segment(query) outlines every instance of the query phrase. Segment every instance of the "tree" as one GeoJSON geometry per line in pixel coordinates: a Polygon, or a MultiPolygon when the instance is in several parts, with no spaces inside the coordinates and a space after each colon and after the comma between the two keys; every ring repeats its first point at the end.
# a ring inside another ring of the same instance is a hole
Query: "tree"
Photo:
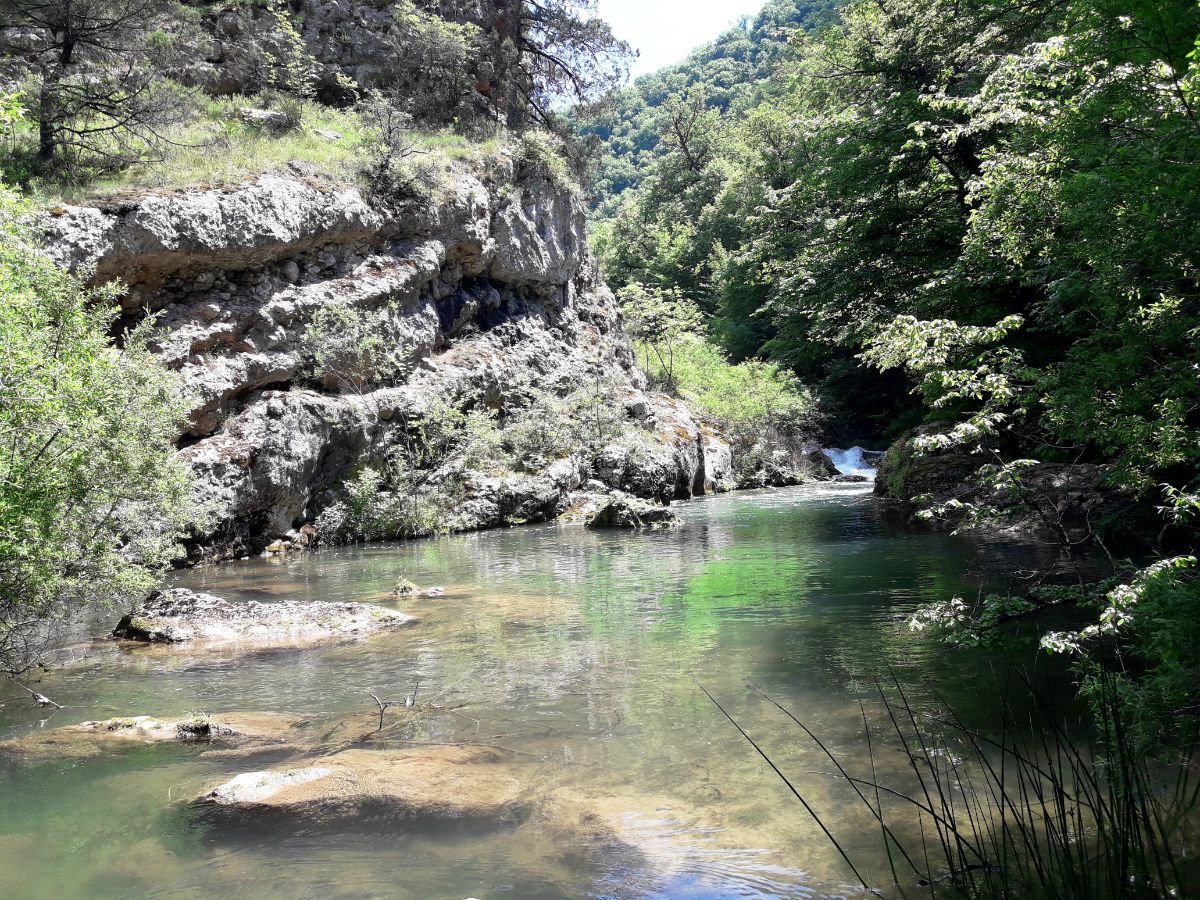
{"type": "Polygon", "coordinates": [[[41,663],[57,628],[89,605],[139,599],[171,559],[188,516],[189,487],[181,466],[172,457],[182,411],[181,383],[147,348],[147,323],[126,334],[119,352],[108,336],[117,315],[115,287],[90,292],[38,252],[19,219],[27,211],[7,189],[0,189],[0,392],[0,648],[0,673],[14,677],[41,663]]]}
{"type": "MultiPolygon", "coordinates": [[[[654,353],[666,387],[674,387],[674,367],[676,346],[687,336],[697,334],[701,328],[704,319],[698,306],[673,289],[652,289],[637,282],[620,290],[619,299],[630,335],[641,347],[644,355],[654,353]]],[[[643,368],[650,368],[646,363],[643,368]]]]}
{"type": "Polygon", "coordinates": [[[503,74],[508,96],[503,98],[510,127],[520,127],[531,117],[540,124],[551,127],[557,124],[556,108],[567,101],[589,103],[608,93],[625,79],[633,52],[627,43],[616,38],[607,23],[594,15],[597,0],[496,0],[492,29],[497,42],[497,74],[503,74]]]}
{"type": "Polygon", "coordinates": [[[171,0],[0,0],[0,18],[6,26],[0,33],[0,53],[19,61],[31,83],[27,93],[35,99],[32,112],[38,128],[38,156],[45,164],[67,153],[89,154],[109,161],[139,155],[147,144],[161,143],[164,128],[180,119],[185,110],[160,77],[174,40],[158,27],[166,23],[174,4],[171,0]]]}
{"type": "Polygon", "coordinates": [[[687,169],[694,173],[702,173],[715,157],[719,140],[721,123],[719,114],[710,108],[704,92],[690,92],[686,97],[674,94],[662,105],[659,129],[669,150],[678,153],[687,169]]]}

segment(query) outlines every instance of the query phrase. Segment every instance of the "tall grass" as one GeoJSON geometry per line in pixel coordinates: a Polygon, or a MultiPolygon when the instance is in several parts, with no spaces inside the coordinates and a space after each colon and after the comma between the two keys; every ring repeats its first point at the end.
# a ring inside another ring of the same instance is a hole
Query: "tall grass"
{"type": "MultiPolygon", "coordinates": [[[[33,163],[37,135],[32,121],[27,116],[0,151],[0,176],[18,182],[37,202],[47,205],[74,203],[133,190],[161,190],[199,186],[224,186],[266,173],[314,174],[348,184],[359,182],[365,159],[376,151],[370,129],[356,110],[332,108],[315,101],[285,98],[297,120],[296,127],[280,131],[245,122],[242,107],[276,107],[279,98],[245,97],[212,98],[181,92],[180,102],[193,105],[195,113],[188,122],[165,130],[158,145],[145,148],[145,158],[123,167],[107,166],[85,159],[39,173],[33,163]]],[[[493,137],[479,140],[449,131],[431,131],[415,127],[408,137],[417,151],[423,179],[435,187],[448,179],[445,170],[454,162],[478,164],[499,157],[503,143],[493,137]]]]}
{"type": "Polygon", "coordinates": [[[1073,740],[1056,714],[1022,677],[1018,682],[1033,693],[1037,711],[1027,720],[1017,721],[1006,689],[997,704],[999,733],[987,736],[969,727],[952,711],[918,712],[894,675],[888,685],[877,682],[879,720],[873,723],[864,703],[861,714],[870,771],[856,775],[801,719],[752,684],[748,686],[812,740],[833,766],[830,776],[846,782],[853,802],[866,809],[880,833],[879,859],[856,859],[787,775],[709,692],[704,692],[771,767],[828,838],[865,890],[878,895],[1093,900],[1190,897],[1200,888],[1200,873],[1192,856],[1200,780],[1195,777],[1193,752],[1187,748],[1155,758],[1139,752],[1121,720],[1115,685],[1109,680],[1100,690],[1097,733],[1088,741],[1073,740]],[[876,763],[884,749],[901,751],[909,769],[903,785],[882,784],[876,763]],[[886,744],[871,736],[882,722],[886,744]],[[876,884],[862,873],[886,872],[876,884]]]}

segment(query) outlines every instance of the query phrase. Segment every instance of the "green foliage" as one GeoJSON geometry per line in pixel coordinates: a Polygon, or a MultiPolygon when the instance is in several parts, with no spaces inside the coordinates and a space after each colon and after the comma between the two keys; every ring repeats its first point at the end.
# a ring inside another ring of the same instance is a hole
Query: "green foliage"
{"type": "Polygon", "coordinates": [[[676,387],[674,367],[676,349],[682,339],[699,332],[703,323],[703,316],[698,306],[686,298],[676,289],[648,289],[636,281],[622,288],[617,294],[629,333],[639,348],[643,366],[667,391],[676,387]]]}
{"type": "Polygon", "coordinates": [[[397,312],[392,306],[366,313],[347,304],[328,304],[319,308],[308,325],[300,343],[307,376],[326,387],[359,392],[369,385],[398,383],[409,370],[408,354],[388,335],[387,323],[397,312]]]}
{"type": "Polygon", "coordinates": [[[620,435],[625,418],[620,385],[616,380],[596,377],[584,381],[565,394],[529,387],[524,404],[506,412],[502,422],[501,443],[510,465],[519,471],[540,472],[553,462],[581,452],[598,450],[620,435]]]}
{"type": "Polygon", "coordinates": [[[186,99],[163,78],[166,68],[179,62],[174,42],[164,32],[175,4],[170,0],[108,0],[102,3],[78,3],[67,0],[0,0],[0,18],[6,25],[0,36],[0,57],[4,62],[9,83],[22,83],[37,130],[36,154],[24,163],[32,169],[50,169],[69,163],[118,168],[162,148],[164,129],[181,121],[189,111],[186,99]]]}
{"type": "MultiPolygon", "coordinates": [[[[802,443],[816,433],[820,419],[816,401],[790,372],[773,363],[755,360],[732,364],[717,346],[697,335],[689,334],[676,341],[670,358],[673,366],[669,377],[677,393],[691,405],[714,420],[731,441],[735,471],[740,483],[752,483],[754,473],[774,465],[773,454],[783,453],[793,465],[802,443]]],[[[648,371],[653,380],[665,381],[669,376],[656,356],[641,348],[642,357],[650,360],[648,371]]]]}
{"type": "Polygon", "coordinates": [[[38,253],[19,217],[27,212],[7,189],[0,192],[0,368],[0,568],[0,672],[20,672],[36,664],[54,628],[91,604],[127,602],[140,598],[178,549],[176,543],[189,516],[189,492],[183,471],[171,454],[183,406],[178,377],[164,369],[147,348],[149,321],[125,334],[119,354],[108,337],[116,318],[116,287],[90,292],[38,253]]]}
{"type": "Polygon", "coordinates": [[[0,131],[3,135],[6,146],[6,152],[10,154],[15,153],[18,130],[25,120],[27,112],[23,105],[23,95],[19,92],[12,92],[0,94],[0,131]]]}
{"type": "Polygon", "coordinates": [[[394,77],[379,87],[395,105],[418,121],[446,125],[472,117],[473,111],[470,102],[473,92],[472,62],[482,51],[484,35],[476,24],[454,22],[423,10],[410,0],[401,0],[390,7],[394,28],[389,35],[389,41],[395,49],[391,60],[394,77]]]}
{"type": "Polygon", "coordinates": [[[576,193],[580,190],[579,184],[568,162],[568,150],[563,140],[550,132],[538,129],[530,129],[522,132],[517,136],[514,147],[515,181],[520,184],[531,178],[544,179],[557,188],[576,193]]]}
{"type": "MultiPolygon", "coordinates": [[[[639,84],[618,102],[618,118],[597,129],[612,151],[602,167],[594,245],[614,286],[647,285],[687,297],[711,317],[710,331],[738,357],[774,358],[826,393],[827,406],[840,413],[906,420],[914,409],[931,427],[918,434],[908,459],[890,461],[887,478],[938,465],[918,455],[948,451],[957,464],[984,454],[981,493],[1014,495],[1025,507],[1037,461],[1104,463],[1108,479],[1159,510],[1162,528],[1148,526],[1140,544],[1166,560],[1194,555],[1200,531],[1189,514],[1200,489],[1200,291],[1195,247],[1200,246],[1200,9],[1193,0],[1069,0],[1063,3],[849,0],[826,31],[794,32],[788,50],[771,54],[752,82],[746,66],[735,72],[733,91],[709,72],[711,51],[639,84]],[[916,383],[916,400],[903,400],[893,389],[916,383]],[[885,398],[877,409],[862,396],[885,398]],[[715,149],[702,138],[719,133],[715,149]]],[[[1190,673],[1192,664],[1163,635],[1192,633],[1182,617],[1193,591],[1189,575],[1167,585],[1150,555],[1117,566],[1118,591],[1162,597],[1162,626],[1122,629],[1064,643],[1092,664],[1137,658],[1147,681],[1126,684],[1131,692],[1155,691],[1156,672],[1190,673]]],[[[931,620],[984,630],[1029,613],[1025,598],[984,598],[983,602],[930,610],[931,620]]],[[[987,506],[954,499],[938,511],[965,525],[989,517],[987,506]]],[[[1078,549],[1052,504],[1036,504],[1064,551],[1078,549]]],[[[1090,611],[1102,631],[1120,603],[1090,611]]],[[[1183,709],[1197,698],[1162,688],[1183,709]]]]}
{"type": "Polygon", "coordinates": [[[316,95],[316,86],[321,66],[307,49],[303,38],[294,20],[293,14],[285,0],[268,0],[267,8],[281,43],[281,48],[278,54],[267,53],[267,84],[271,89],[303,99],[313,99],[316,95]]]}
{"type": "Polygon", "coordinates": [[[753,19],[744,19],[712,42],[693,51],[684,62],[639,78],[634,85],[617,91],[610,106],[601,109],[594,119],[586,122],[586,130],[602,139],[595,189],[603,218],[609,217],[622,193],[641,184],[664,152],[661,110],[669,102],[689,102],[689,97],[699,99],[714,112],[751,108],[764,89],[764,81],[775,69],[786,51],[791,34],[798,28],[817,28],[829,20],[838,3],[827,0],[770,0],[753,19]]]}

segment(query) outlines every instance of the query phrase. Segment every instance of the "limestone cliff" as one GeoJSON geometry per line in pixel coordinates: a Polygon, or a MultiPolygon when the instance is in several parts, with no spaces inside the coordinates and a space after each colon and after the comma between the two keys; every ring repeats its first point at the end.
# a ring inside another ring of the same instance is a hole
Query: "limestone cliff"
{"type": "Polygon", "coordinates": [[[300,177],[265,176],[236,186],[131,196],[91,206],[54,209],[46,219],[46,252],[98,282],[121,279],[130,286],[123,304],[130,318],[157,311],[162,358],[183,375],[190,393],[190,411],[177,451],[194,474],[210,519],[195,534],[193,553],[249,553],[315,519],[350,472],[385,458],[432,401],[503,412],[529,383],[560,392],[595,376],[617,380],[627,433],[597,453],[557,460],[540,473],[480,475],[459,511],[456,527],[478,527],[553,517],[572,504],[571,494],[589,481],[664,500],[732,488],[730,446],[677,401],[649,393],[634,361],[617,308],[587,251],[583,205],[569,189],[539,178],[520,179],[502,154],[484,171],[456,170],[442,194],[393,213],[371,206],[357,190],[300,177]],[[370,314],[401,374],[386,378],[320,379],[307,368],[305,338],[320,310],[333,304],[370,314]]]}

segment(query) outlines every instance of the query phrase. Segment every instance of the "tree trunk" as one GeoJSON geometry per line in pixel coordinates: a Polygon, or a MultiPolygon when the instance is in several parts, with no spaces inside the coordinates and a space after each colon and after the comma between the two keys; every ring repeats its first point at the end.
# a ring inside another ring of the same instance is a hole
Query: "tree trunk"
{"type": "Polygon", "coordinates": [[[44,162],[49,162],[54,158],[57,148],[57,131],[55,126],[56,112],[52,89],[44,84],[41,91],[38,108],[39,132],[39,141],[38,158],[44,162]]]}

